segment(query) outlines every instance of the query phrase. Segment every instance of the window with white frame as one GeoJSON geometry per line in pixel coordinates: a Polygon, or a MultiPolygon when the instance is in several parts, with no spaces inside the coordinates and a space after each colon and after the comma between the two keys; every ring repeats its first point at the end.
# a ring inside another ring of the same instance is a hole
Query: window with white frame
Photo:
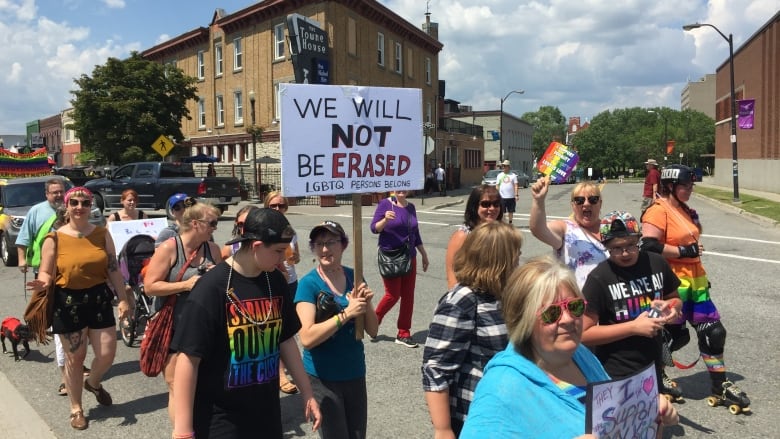
{"type": "Polygon", "coordinates": [[[356,21],[353,17],[348,17],[347,22],[347,50],[348,54],[353,55],[357,55],[357,38],[356,21]]]}
{"type": "Polygon", "coordinates": [[[430,85],[432,81],[431,63],[431,59],[427,57],[425,59],[425,80],[426,84],[430,85]]]}
{"type": "Polygon", "coordinates": [[[215,43],[215,72],[216,76],[221,76],[223,73],[223,50],[222,43],[215,43]]]}
{"type": "Polygon", "coordinates": [[[394,54],[395,58],[394,63],[394,69],[396,73],[401,73],[403,67],[402,58],[403,54],[402,50],[402,46],[400,42],[395,42],[395,49],[394,54]]]}
{"type": "Polygon", "coordinates": [[[224,126],[225,121],[224,112],[224,101],[222,95],[216,95],[216,113],[217,121],[216,119],[217,126],[224,126]]]}
{"type": "Polygon", "coordinates": [[[274,25],[274,60],[283,59],[285,56],[285,50],[284,23],[274,25]]]}
{"type": "Polygon", "coordinates": [[[205,53],[203,50],[199,50],[197,54],[197,78],[202,81],[205,77],[205,53]]]}
{"type": "Polygon", "coordinates": [[[242,40],[242,38],[238,37],[233,40],[234,53],[233,66],[234,71],[237,70],[241,70],[243,66],[242,40]]]}
{"type": "Polygon", "coordinates": [[[377,37],[377,57],[378,55],[377,61],[380,66],[385,66],[385,39],[384,34],[378,32],[377,37]]]}
{"type": "Polygon", "coordinates": [[[237,125],[243,123],[243,113],[242,92],[240,91],[234,91],[234,112],[235,116],[234,120],[237,125]]]}
{"type": "Polygon", "coordinates": [[[201,128],[205,128],[206,126],[206,118],[205,101],[203,98],[199,98],[198,103],[198,127],[201,128]]]}
{"type": "Polygon", "coordinates": [[[274,119],[278,121],[281,117],[280,100],[281,100],[280,89],[280,83],[276,82],[274,85],[274,119]]]}

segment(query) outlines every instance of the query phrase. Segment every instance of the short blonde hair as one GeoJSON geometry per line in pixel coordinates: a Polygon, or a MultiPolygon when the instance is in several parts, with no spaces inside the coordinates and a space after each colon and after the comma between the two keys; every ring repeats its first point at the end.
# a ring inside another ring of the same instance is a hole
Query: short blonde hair
{"type": "Polygon", "coordinates": [[[531,339],[538,318],[538,311],[555,300],[560,288],[566,288],[570,290],[578,297],[583,297],[575,279],[574,272],[550,255],[546,255],[532,259],[515,271],[510,278],[502,297],[502,310],[510,341],[514,344],[516,350],[529,359],[533,359],[531,339]]]}
{"type": "Polygon", "coordinates": [[[287,199],[284,195],[283,196],[281,191],[271,191],[266,194],[263,201],[263,206],[267,208],[270,201],[277,197],[281,197],[283,201],[285,204],[289,204],[287,199]]]}
{"type": "Polygon", "coordinates": [[[592,194],[592,195],[601,196],[601,193],[598,185],[590,181],[582,181],[584,182],[577,183],[572,190],[570,196],[572,203],[574,197],[581,193],[592,194]]]}
{"type": "Polygon", "coordinates": [[[500,299],[505,286],[511,274],[518,267],[522,243],[522,235],[520,231],[508,224],[498,221],[480,224],[468,234],[462,246],[456,253],[453,264],[453,268],[456,280],[463,285],[489,293],[500,299]]]}
{"type": "Polygon", "coordinates": [[[212,213],[215,217],[219,218],[221,214],[218,208],[208,203],[199,202],[185,208],[182,218],[180,229],[182,233],[188,231],[192,228],[192,222],[194,221],[203,220],[207,213],[212,213]]]}

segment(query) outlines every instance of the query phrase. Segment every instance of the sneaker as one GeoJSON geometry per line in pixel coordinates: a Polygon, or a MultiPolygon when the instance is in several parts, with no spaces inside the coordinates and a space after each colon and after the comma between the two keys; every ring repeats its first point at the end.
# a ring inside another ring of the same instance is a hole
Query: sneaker
{"type": "Polygon", "coordinates": [[[414,342],[412,338],[410,337],[398,337],[395,339],[395,343],[398,344],[405,346],[409,348],[417,348],[418,344],[414,342]]]}

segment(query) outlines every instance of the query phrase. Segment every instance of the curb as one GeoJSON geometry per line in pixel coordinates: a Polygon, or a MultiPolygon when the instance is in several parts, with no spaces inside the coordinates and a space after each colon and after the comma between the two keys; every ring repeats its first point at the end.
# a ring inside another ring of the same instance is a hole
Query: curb
{"type": "Polygon", "coordinates": [[[774,220],[745,210],[740,207],[698,194],[694,192],[693,195],[697,198],[703,200],[727,210],[729,210],[739,215],[741,215],[755,222],[775,228],[780,227],[780,222],[774,220]]]}
{"type": "Polygon", "coordinates": [[[461,199],[453,200],[455,201],[446,202],[433,206],[426,210],[437,210],[457,205],[464,203],[464,199],[460,198],[461,199]]]}
{"type": "Polygon", "coordinates": [[[0,400],[0,413],[4,414],[0,418],[0,431],[3,431],[3,437],[10,439],[30,439],[28,438],[57,439],[51,429],[41,417],[30,405],[24,397],[7,378],[1,371],[0,373],[0,392],[3,396],[0,400]]]}

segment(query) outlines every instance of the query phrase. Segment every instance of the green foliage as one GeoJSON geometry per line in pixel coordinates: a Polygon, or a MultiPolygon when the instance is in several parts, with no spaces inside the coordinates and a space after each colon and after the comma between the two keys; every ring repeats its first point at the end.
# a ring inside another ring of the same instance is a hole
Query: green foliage
{"type": "Polygon", "coordinates": [[[566,126],[566,120],[558,107],[548,106],[541,106],[537,112],[526,112],[520,118],[535,127],[532,142],[532,151],[535,157],[541,157],[544,153],[551,142],[555,140],[562,142],[565,140],[566,126]]]}
{"type": "Polygon", "coordinates": [[[122,163],[129,163],[133,162],[144,161],[144,153],[143,149],[137,146],[131,146],[121,153],[120,158],[122,163]]]}
{"type": "Polygon", "coordinates": [[[188,100],[197,98],[196,79],[185,75],[181,70],[171,65],[165,65],[146,60],[135,51],[125,61],[110,57],[104,65],[96,66],[91,76],[83,75],[74,81],[79,88],[70,92],[75,96],[72,101],[74,122],[72,126],[80,140],[83,149],[94,153],[99,162],[119,164],[126,162],[123,157],[138,156],[135,152],[128,152],[129,148],[139,145],[143,153],[152,152],[151,145],[160,134],[171,135],[177,142],[183,140],[180,124],[183,118],[191,119],[186,104],[188,100]]]}
{"type": "Polygon", "coordinates": [[[573,144],[580,154],[580,167],[591,167],[611,177],[621,174],[628,175],[628,169],[634,169],[636,174],[641,175],[645,172],[644,162],[650,157],[661,163],[679,163],[679,152],[684,154],[683,163],[693,167],[703,167],[707,162],[701,158],[701,154],[714,154],[714,142],[715,130],[714,121],[703,113],[691,110],[679,111],[668,108],[653,108],[651,113],[645,108],[635,107],[624,109],[617,109],[600,113],[592,119],[588,128],[580,131],[573,139],[573,144]],[[673,153],[666,155],[665,138],[676,142],[673,153]]]}
{"type": "Polygon", "coordinates": [[[82,165],[85,165],[90,163],[91,162],[95,163],[97,159],[95,153],[91,151],[82,151],[82,152],[76,155],[76,162],[82,165]]]}

